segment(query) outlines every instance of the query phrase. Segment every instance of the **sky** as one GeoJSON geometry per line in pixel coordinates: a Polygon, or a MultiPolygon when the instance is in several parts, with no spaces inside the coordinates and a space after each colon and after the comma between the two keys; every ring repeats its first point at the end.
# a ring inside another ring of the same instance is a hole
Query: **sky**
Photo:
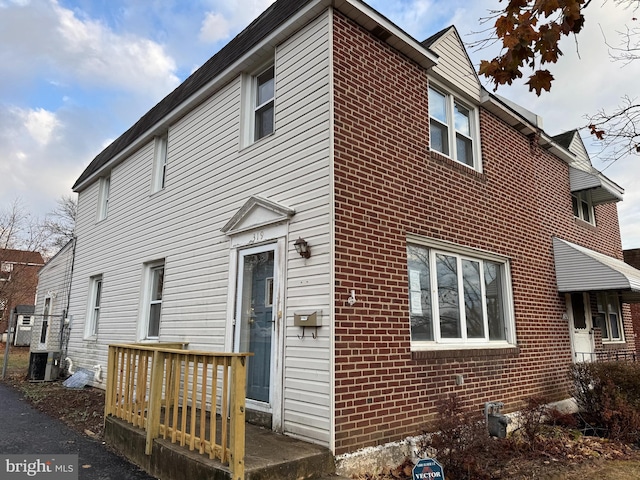
{"type": "MultiPolygon", "coordinates": [[[[0,0],[0,179],[0,209],[6,208],[17,198],[35,216],[43,217],[56,207],[56,201],[64,195],[73,195],[71,186],[93,158],[267,8],[273,0],[4,0],[0,0]]],[[[576,39],[568,38],[561,43],[564,54],[559,63],[549,67],[556,79],[550,92],[538,97],[521,84],[500,88],[497,92],[543,117],[545,131],[552,136],[586,124],[585,114],[616,108],[625,94],[640,101],[640,60],[626,65],[611,61],[607,44],[618,45],[618,31],[639,26],[632,19],[640,14],[608,0],[594,0],[585,12],[586,26],[576,39]]],[[[369,4],[419,41],[454,23],[465,42],[472,42],[487,25],[479,21],[504,4],[494,0],[369,0],[369,4]]],[[[582,134],[595,167],[625,189],[625,199],[618,206],[623,248],[640,248],[640,156],[627,157],[612,163],[602,161],[586,132],[582,134]]],[[[495,49],[468,52],[476,67],[482,58],[492,58],[495,49]]]]}

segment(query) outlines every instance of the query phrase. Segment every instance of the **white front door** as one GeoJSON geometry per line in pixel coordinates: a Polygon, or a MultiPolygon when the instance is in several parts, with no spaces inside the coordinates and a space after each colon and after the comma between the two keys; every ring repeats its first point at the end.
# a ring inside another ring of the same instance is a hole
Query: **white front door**
{"type": "Polygon", "coordinates": [[[587,362],[595,360],[594,355],[593,330],[592,322],[590,313],[589,298],[588,294],[580,292],[575,292],[570,294],[566,294],[566,302],[572,339],[573,358],[575,362],[587,362]]]}
{"type": "Polygon", "coordinates": [[[279,284],[278,252],[277,243],[238,250],[236,297],[234,351],[254,353],[248,360],[247,377],[247,407],[268,414],[272,414],[274,428],[278,429],[277,423],[280,397],[279,367],[281,363],[277,357],[279,349],[277,340],[279,324],[278,312],[279,284]]]}

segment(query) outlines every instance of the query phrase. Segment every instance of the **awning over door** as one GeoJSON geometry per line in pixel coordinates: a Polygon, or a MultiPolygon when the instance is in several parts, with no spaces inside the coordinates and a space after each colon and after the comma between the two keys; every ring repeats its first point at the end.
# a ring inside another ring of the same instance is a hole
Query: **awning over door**
{"type": "Polygon", "coordinates": [[[640,303],[640,271],[620,260],[554,237],[553,244],[557,283],[559,292],[600,291],[620,291],[624,303],[640,303]]]}

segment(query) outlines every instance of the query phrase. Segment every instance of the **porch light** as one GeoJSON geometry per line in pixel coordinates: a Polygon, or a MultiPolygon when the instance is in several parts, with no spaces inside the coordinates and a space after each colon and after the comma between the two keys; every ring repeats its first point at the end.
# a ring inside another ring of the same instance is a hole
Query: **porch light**
{"type": "Polygon", "coordinates": [[[306,240],[303,239],[299,237],[296,241],[295,240],[294,246],[297,252],[301,257],[305,258],[309,258],[311,254],[310,252],[310,248],[306,240]]]}

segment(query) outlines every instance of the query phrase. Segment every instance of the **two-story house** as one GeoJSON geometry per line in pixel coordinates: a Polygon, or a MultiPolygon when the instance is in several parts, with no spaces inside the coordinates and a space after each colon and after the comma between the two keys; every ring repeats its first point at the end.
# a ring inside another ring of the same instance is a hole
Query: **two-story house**
{"type": "Polygon", "coordinates": [[[69,312],[73,318],[67,355],[79,366],[106,365],[108,344],[127,342],[183,342],[193,349],[216,351],[250,351],[246,407],[277,431],[329,447],[337,455],[415,435],[436,414],[438,401],[456,393],[467,407],[480,410],[487,401],[504,401],[506,411],[517,410],[524,399],[537,394],[556,401],[568,397],[567,366],[610,350],[635,350],[627,302],[638,301],[640,271],[624,267],[616,206],[624,191],[593,168],[576,133],[549,137],[537,116],[483,89],[455,29],[450,27],[421,43],[360,0],[279,0],[92,161],[73,186],[79,194],[76,247],[69,312]]]}
{"type": "Polygon", "coordinates": [[[37,272],[44,264],[44,260],[39,252],[11,249],[0,249],[0,333],[3,337],[8,328],[11,313],[19,305],[34,305],[38,281],[37,272]]]}

